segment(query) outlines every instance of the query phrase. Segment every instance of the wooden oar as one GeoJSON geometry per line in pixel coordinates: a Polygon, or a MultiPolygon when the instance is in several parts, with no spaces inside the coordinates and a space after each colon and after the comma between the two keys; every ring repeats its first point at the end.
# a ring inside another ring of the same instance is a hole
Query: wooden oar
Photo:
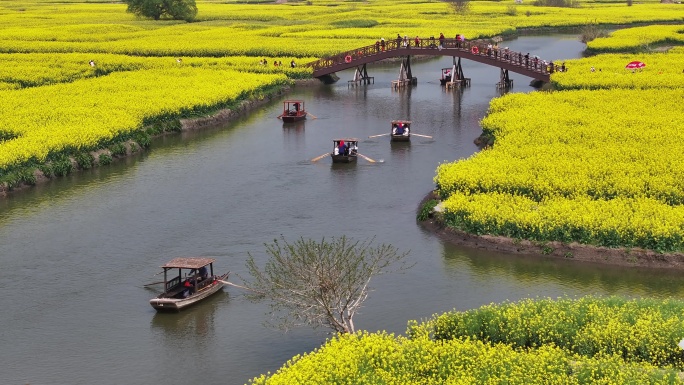
{"type": "Polygon", "coordinates": [[[228,281],[221,280],[217,280],[220,282],[224,283],[224,284],[240,288],[246,290],[254,292],[261,294],[263,294],[263,293],[250,288],[235,284],[228,281]]]}
{"type": "Polygon", "coordinates": [[[424,135],[413,133],[410,134],[413,135],[421,137],[429,138],[433,138],[432,136],[424,135]]]}
{"type": "Polygon", "coordinates": [[[311,162],[315,162],[321,159],[326,156],[329,156],[330,154],[331,153],[327,153],[320,155],[321,156],[315,158],[311,160],[311,162]]]}
{"type": "Polygon", "coordinates": [[[390,133],[386,133],[382,134],[374,135],[367,137],[370,138],[377,137],[381,136],[390,135],[390,133]]]}
{"type": "Polygon", "coordinates": [[[316,119],[318,118],[314,115],[308,112],[305,114],[310,115],[315,119],[316,119]]]}
{"type": "Polygon", "coordinates": [[[154,285],[159,284],[161,284],[165,282],[166,281],[157,281],[159,282],[155,282],[143,285],[145,287],[154,285]]]}
{"type": "Polygon", "coordinates": [[[277,116],[277,118],[282,120],[282,115],[278,115],[280,116],[277,116]]]}
{"type": "Polygon", "coordinates": [[[360,156],[368,161],[372,163],[375,163],[376,161],[362,154],[358,153],[356,154],[359,156],[360,156]]]}

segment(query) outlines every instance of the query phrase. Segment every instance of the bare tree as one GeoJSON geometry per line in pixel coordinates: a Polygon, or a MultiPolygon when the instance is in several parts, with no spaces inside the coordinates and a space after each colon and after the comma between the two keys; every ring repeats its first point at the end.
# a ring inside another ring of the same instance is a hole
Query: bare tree
{"type": "Polygon", "coordinates": [[[372,277],[389,272],[407,269],[405,258],[409,252],[401,253],[391,245],[372,246],[373,239],[361,242],[349,239],[344,236],[327,241],[324,237],[320,242],[302,238],[291,244],[281,236],[280,240],[276,239],[272,244],[265,244],[267,252],[270,256],[263,269],[259,268],[251,254],[246,264],[252,280],[245,280],[245,286],[253,292],[255,298],[265,298],[271,302],[271,315],[274,320],[279,320],[277,326],[286,329],[292,326],[309,325],[314,327],[325,326],[342,333],[351,333],[355,331],[353,319],[368,296],[370,289],[369,285],[372,277]],[[398,263],[398,268],[392,269],[394,263],[398,263]]]}

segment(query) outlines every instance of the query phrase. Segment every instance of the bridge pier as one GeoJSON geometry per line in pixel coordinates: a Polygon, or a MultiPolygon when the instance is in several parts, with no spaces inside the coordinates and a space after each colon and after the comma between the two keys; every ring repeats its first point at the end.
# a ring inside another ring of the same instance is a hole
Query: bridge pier
{"type": "Polygon", "coordinates": [[[451,89],[462,86],[466,87],[470,86],[470,78],[465,78],[461,63],[461,58],[454,56],[452,59],[452,63],[453,65],[451,73],[452,73],[450,82],[445,83],[446,89],[451,89]]]}
{"type": "Polygon", "coordinates": [[[333,72],[334,73],[327,74],[317,77],[319,80],[325,84],[332,84],[338,81],[339,77],[333,72]]]}
{"type": "Polygon", "coordinates": [[[496,84],[497,88],[502,89],[512,88],[513,86],[513,81],[509,76],[509,71],[506,69],[501,68],[500,71],[500,81],[496,84]]]}
{"type": "Polygon", "coordinates": [[[412,76],[410,61],[410,55],[402,58],[402,60],[400,68],[399,79],[391,82],[391,86],[393,89],[397,89],[411,85],[417,85],[417,78],[412,76]]]}
{"type": "Polygon", "coordinates": [[[361,65],[363,66],[357,66],[353,79],[348,81],[348,86],[356,86],[364,84],[369,84],[374,83],[374,77],[369,76],[367,71],[366,64],[361,65]]]}

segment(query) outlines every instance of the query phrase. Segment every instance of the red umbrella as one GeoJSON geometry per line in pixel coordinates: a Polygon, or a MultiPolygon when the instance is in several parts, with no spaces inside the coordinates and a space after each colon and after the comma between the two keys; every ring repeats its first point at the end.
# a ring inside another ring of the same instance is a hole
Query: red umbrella
{"type": "Polygon", "coordinates": [[[635,69],[642,68],[646,66],[645,63],[644,63],[640,61],[633,61],[629,63],[628,63],[625,68],[628,69],[635,69]]]}

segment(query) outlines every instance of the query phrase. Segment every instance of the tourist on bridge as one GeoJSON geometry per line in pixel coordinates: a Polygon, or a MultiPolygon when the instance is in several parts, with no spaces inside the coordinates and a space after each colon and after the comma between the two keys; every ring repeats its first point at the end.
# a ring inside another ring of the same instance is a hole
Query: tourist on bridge
{"type": "Polygon", "coordinates": [[[397,43],[396,46],[398,49],[401,45],[401,43],[403,39],[401,38],[400,34],[397,34],[396,43],[397,43]]]}
{"type": "Polygon", "coordinates": [[[410,47],[410,43],[408,38],[406,34],[403,39],[403,40],[402,44],[404,48],[408,48],[410,47]]]}
{"type": "Polygon", "coordinates": [[[420,41],[419,36],[416,36],[414,42],[414,46],[416,47],[420,47],[420,41]]]}
{"type": "Polygon", "coordinates": [[[378,40],[376,40],[375,47],[376,53],[379,53],[380,51],[380,41],[378,40]]]}
{"type": "Polygon", "coordinates": [[[441,50],[445,47],[444,46],[445,37],[443,33],[440,33],[439,40],[439,47],[438,45],[439,50],[441,50]]]}
{"type": "Polygon", "coordinates": [[[456,34],[455,39],[455,43],[457,48],[461,48],[461,39],[460,41],[461,36],[460,34],[456,34]]]}
{"type": "Polygon", "coordinates": [[[382,51],[385,51],[385,46],[386,44],[384,38],[381,38],[380,43],[380,44],[382,51]]]}
{"type": "Polygon", "coordinates": [[[524,55],[525,61],[525,66],[529,68],[529,53],[527,53],[524,55]]]}

